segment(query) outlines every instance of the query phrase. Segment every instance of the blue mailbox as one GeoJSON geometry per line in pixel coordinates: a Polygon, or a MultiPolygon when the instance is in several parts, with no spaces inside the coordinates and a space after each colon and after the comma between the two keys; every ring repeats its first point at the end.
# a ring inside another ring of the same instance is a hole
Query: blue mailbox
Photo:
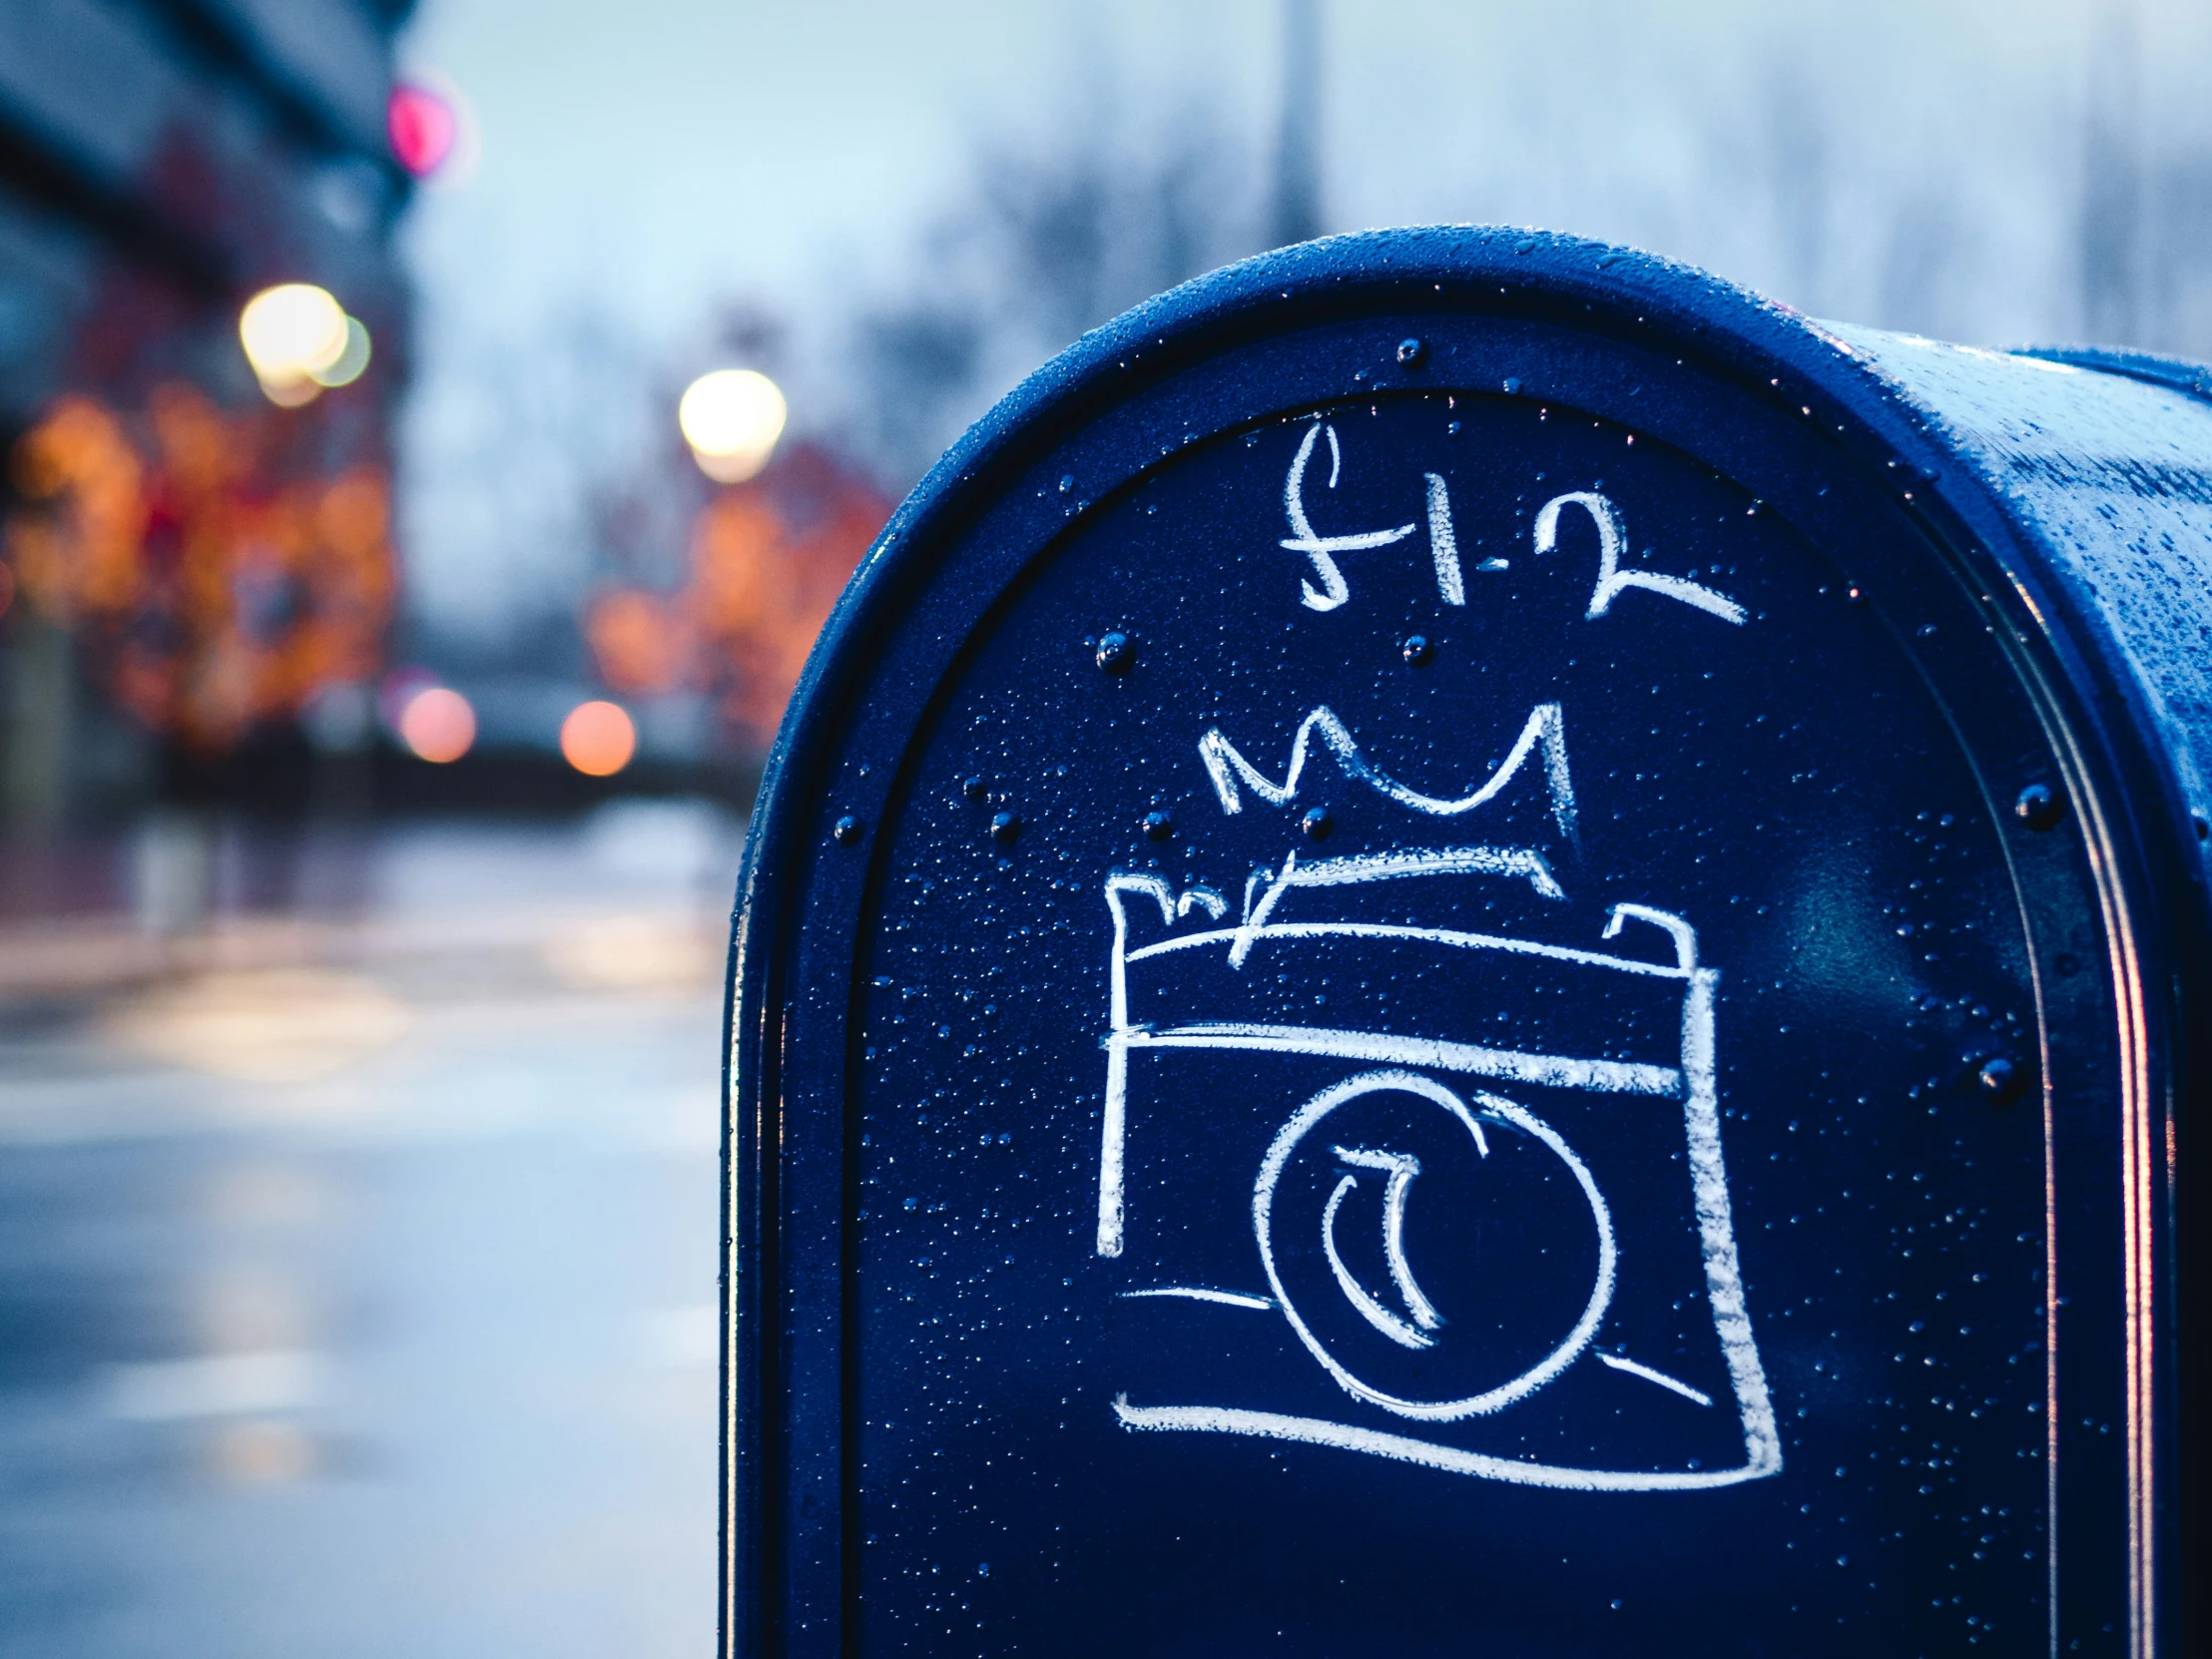
{"type": "Polygon", "coordinates": [[[950,453],[890,522],[819,644],[765,782],[738,902],[731,997],[725,1643],[730,1654],[2180,1655],[2205,1567],[2188,1384],[2204,1387],[2188,1210],[2212,1034],[2205,879],[2212,776],[2212,378],[2185,363],[2110,353],[1995,352],[1812,321],[1691,270],[1566,238],[1456,228],[1333,239],[1225,270],[1134,310],[1044,367],[950,453]]]}

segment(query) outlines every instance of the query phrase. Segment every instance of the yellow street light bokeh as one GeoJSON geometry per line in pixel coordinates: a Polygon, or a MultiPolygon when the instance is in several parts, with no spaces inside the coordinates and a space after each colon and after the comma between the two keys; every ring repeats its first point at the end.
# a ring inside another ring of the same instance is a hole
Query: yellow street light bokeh
{"type": "Polygon", "coordinates": [[[260,291],[242,308],[239,324],[241,342],[266,395],[287,408],[311,401],[324,387],[344,385],[359,377],[369,361],[370,345],[367,328],[346,313],[330,291],[310,283],[283,283],[260,291]]]}
{"type": "Polygon", "coordinates": [[[367,329],[358,319],[348,315],[346,319],[346,341],[338,357],[326,367],[309,370],[309,378],[320,387],[333,388],[351,384],[366,370],[371,356],[371,343],[367,329]]]}
{"type": "Polygon", "coordinates": [[[757,475],[767,463],[788,419],[788,406],[783,392],[768,376],[751,369],[723,369],[706,374],[693,381],[680,400],[678,415],[680,426],[700,468],[717,482],[736,483],[757,475]]]}

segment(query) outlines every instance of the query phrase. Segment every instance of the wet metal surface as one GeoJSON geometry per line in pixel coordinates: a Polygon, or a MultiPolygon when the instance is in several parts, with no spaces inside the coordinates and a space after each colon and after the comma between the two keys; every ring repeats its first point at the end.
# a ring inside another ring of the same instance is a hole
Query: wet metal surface
{"type": "Polygon", "coordinates": [[[1458,229],[1337,239],[1214,274],[1094,333],[1007,398],[911,497],[836,615],[772,764],[747,869],[736,981],[730,1651],[1346,1652],[1737,1652],[2180,1651],[2190,1524],[2176,1505],[2179,1319],[2170,1221],[2190,1207],[2168,1112],[2192,1077],[2212,919],[2202,907],[2201,639],[2189,585],[2202,535],[2204,413],[2164,378],[1822,327],[1663,261],[1560,238],[1458,229]]]}
{"type": "Polygon", "coordinates": [[[10,1655],[646,1655],[702,1652],[713,1637],[717,976],[738,827],[707,808],[621,803],[567,825],[447,824],[299,835],[165,820],[106,849],[75,849],[37,901],[16,858],[0,951],[0,1623],[10,1655]]]}

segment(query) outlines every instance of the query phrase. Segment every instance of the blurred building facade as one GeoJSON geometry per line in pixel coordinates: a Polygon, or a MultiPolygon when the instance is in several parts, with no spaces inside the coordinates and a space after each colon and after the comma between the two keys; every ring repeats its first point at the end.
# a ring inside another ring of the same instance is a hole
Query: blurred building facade
{"type": "Polygon", "coordinates": [[[387,130],[395,35],[413,0],[0,0],[0,449],[8,458],[0,490],[0,806],[19,825],[146,796],[171,772],[264,743],[294,742],[303,720],[341,742],[366,739],[368,698],[394,601],[388,423],[407,366],[408,296],[391,244],[412,180],[393,157],[387,130]],[[374,342],[370,368],[352,382],[286,408],[265,396],[239,345],[240,305],[260,288],[310,281],[332,292],[374,342]]]}

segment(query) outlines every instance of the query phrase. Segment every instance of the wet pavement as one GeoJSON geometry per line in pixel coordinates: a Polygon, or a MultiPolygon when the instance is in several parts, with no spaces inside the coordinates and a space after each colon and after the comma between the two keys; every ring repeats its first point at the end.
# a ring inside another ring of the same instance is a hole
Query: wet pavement
{"type": "Polygon", "coordinates": [[[668,1655],[708,1652],[713,1636],[716,1446],[717,1034],[723,933],[742,827],[706,804],[634,802],[565,823],[450,822],[284,830],[168,817],[104,846],[11,858],[0,917],[0,1652],[40,1656],[668,1655]]]}

